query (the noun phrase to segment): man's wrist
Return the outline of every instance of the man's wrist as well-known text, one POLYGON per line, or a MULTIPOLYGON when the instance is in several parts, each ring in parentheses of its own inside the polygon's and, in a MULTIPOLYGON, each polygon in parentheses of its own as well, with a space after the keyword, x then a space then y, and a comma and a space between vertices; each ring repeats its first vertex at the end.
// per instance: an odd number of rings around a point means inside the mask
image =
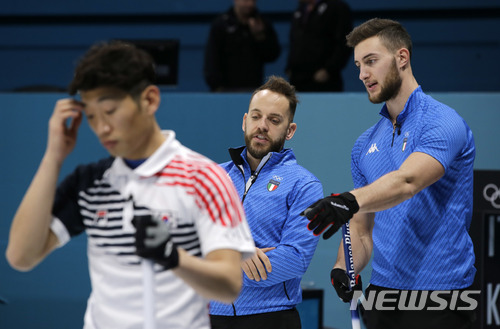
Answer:
POLYGON ((178 248, 174 245, 172 243, 172 249, 169 254, 168 257, 157 259, 156 258, 155 262, 161 265, 166 269, 173 269, 179 266, 179 253, 178 248))
POLYGON ((358 212, 360 208, 356 198, 355 195, 350 192, 343 192, 345 193, 341 193, 340 196, 349 203, 349 209, 352 214, 354 214, 358 212))
POLYGON ((341 269, 345 271, 346 270, 345 266, 346 265, 341 263, 337 263, 333 266, 332 270, 335 269, 341 269))

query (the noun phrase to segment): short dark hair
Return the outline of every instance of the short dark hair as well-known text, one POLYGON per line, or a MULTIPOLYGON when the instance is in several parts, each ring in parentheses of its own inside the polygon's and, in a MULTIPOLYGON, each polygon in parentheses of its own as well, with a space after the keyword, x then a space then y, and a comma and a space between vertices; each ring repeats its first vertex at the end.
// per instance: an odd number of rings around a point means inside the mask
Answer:
POLYGON ((373 18, 356 27, 346 36, 347 44, 348 46, 353 48, 363 41, 374 36, 378 36, 385 47, 391 51, 394 52, 401 48, 407 48, 411 59, 412 49, 412 41, 410 36, 406 29, 398 22, 393 20, 387 19, 373 18))
POLYGON ((262 85, 255 90, 252 95, 252 99, 257 93, 263 90, 269 90, 285 96, 289 102, 289 108, 291 115, 290 122, 293 121, 297 105, 299 102, 298 98, 296 94, 296 90, 294 86, 289 83, 288 81, 281 77, 275 75, 271 75, 273 76, 268 77, 267 81, 262 85))
POLYGON ((69 86, 68 90, 71 95, 75 95, 79 91, 86 91, 101 87, 113 87, 123 91, 133 96, 139 95, 145 87, 155 82, 155 71, 154 62, 151 56, 145 51, 138 48, 132 44, 121 41, 112 41, 110 42, 100 42, 93 45, 84 55, 79 61, 74 73, 74 77, 69 86))

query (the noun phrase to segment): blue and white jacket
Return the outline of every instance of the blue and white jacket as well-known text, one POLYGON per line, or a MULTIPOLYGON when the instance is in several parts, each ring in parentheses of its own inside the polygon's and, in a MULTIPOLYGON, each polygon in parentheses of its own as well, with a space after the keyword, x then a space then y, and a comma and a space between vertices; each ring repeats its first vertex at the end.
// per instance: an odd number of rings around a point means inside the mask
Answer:
POLYGON ((253 174, 247 161, 247 151, 246 146, 229 150, 232 161, 221 164, 232 180, 241 198, 256 247, 260 248, 273 247, 277 248, 266 253, 272 265, 272 272, 268 273, 267 280, 256 281, 249 279, 243 272, 243 286, 239 296, 232 305, 215 302, 210 303, 210 314, 215 315, 236 316, 272 312, 290 309, 302 301, 300 282, 309 265, 319 240, 307 229, 308 219, 299 214, 311 204, 324 197, 321 183, 315 176, 297 163, 294 153, 291 149, 285 149, 280 152, 272 152, 263 158, 256 171, 253 174))

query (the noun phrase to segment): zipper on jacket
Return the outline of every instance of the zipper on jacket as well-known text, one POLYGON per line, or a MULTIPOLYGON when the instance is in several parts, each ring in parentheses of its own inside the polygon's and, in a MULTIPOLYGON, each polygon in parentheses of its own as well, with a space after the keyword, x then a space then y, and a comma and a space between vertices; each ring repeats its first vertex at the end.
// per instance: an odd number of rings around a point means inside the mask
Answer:
MULTIPOLYGON (((257 168, 247 181, 245 185, 245 189, 241 202, 243 203, 248 192, 250 188, 253 184, 257 178, 260 172, 263 167, 271 157, 272 153, 270 152, 264 157, 262 159, 257 168)), ((237 166, 244 178, 245 177, 243 165, 237 165, 237 166)), ((231 304, 233 308, 233 312, 234 316, 237 316, 235 304, 231 302, 231 304)))
POLYGON ((400 124, 398 124, 397 122, 393 124, 393 129, 392 140, 391 147, 393 147, 395 137, 396 129, 398 130, 398 137, 401 133, 401 128, 400 124))
POLYGON ((289 294, 288 294, 286 286, 286 282, 283 282, 284 291, 286 296, 289 301, 290 299, 289 294))
POLYGON ((255 181, 257 177, 256 173, 252 174, 248 181, 246 183, 245 187, 245 191, 242 197, 242 204, 250 188, 253 184, 255 181))
POLYGON ((236 311, 236 309, 234 303, 232 303, 233 310, 234 316, 237 316, 236 311))
MULTIPOLYGON (((262 158, 258 166, 247 181, 245 185, 245 189, 244 193, 242 197, 242 204, 244 200, 251 186, 252 186, 260 172, 263 167, 271 157, 272 153, 271 152, 266 155, 266 156, 262 158)), ((244 169, 242 165, 238 165, 239 168, 244 178, 244 169)))

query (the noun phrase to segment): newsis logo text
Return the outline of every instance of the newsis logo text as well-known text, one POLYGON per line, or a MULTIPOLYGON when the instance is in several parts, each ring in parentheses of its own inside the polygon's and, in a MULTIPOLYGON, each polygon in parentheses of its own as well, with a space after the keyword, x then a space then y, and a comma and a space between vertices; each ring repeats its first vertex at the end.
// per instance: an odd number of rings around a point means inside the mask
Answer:
POLYGON ((478 301, 471 296, 480 295, 480 290, 427 291, 383 290, 368 290, 366 295, 357 289, 354 293, 353 298, 357 303, 351 303, 350 309, 354 310, 357 304, 359 304, 366 310, 390 311, 394 310, 409 311, 417 311, 421 310, 436 311, 448 309, 461 311, 474 310, 478 307, 478 301))

